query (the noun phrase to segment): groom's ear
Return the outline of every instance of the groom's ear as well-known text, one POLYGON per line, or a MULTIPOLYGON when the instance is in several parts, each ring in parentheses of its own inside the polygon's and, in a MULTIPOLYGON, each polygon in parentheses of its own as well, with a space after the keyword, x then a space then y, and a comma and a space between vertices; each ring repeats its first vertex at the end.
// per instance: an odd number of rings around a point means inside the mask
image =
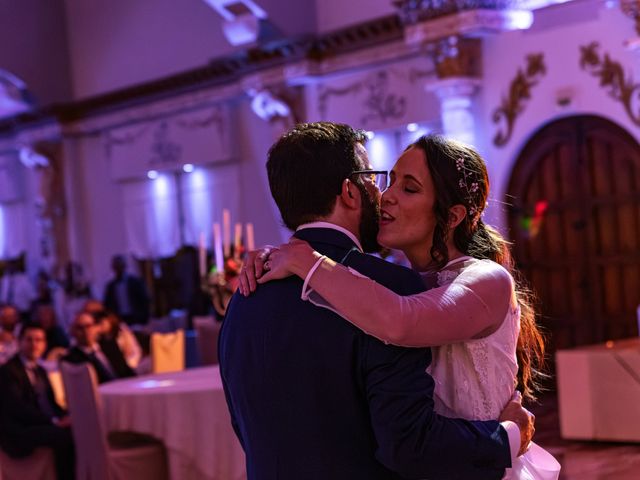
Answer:
POLYGON ((359 196, 360 192, 358 188, 349 179, 345 179, 342 184, 340 196, 340 200, 344 203, 346 207, 352 209, 359 208, 360 201, 359 196))

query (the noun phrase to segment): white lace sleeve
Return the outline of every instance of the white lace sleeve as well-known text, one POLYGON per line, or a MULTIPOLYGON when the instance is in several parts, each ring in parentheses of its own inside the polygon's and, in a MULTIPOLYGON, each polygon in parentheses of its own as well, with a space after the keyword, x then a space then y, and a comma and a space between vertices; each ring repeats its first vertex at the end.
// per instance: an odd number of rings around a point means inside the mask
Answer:
POLYGON ((510 275, 502 266, 490 261, 478 261, 464 268, 451 283, 419 294, 405 297, 398 295, 370 279, 354 274, 341 265, 318 270, 310 282, 311 287, 339 314, 364 331, 386 342, 402 346, 421 347, 453 343, 484 336, 497 328, 501 323, 511 302, 513 285, 510 275))

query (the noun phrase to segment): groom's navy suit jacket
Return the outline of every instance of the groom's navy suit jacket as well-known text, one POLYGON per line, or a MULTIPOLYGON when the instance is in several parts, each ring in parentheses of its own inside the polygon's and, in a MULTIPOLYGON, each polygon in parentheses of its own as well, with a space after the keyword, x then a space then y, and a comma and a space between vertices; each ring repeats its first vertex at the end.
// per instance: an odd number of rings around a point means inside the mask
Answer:
MULTIPOLYGON (((331 311, 300 300, 302 282, 297 276, 261 285, 254 294, 246 298, 236 293, 230 304, 221 332, 219 347, 221 373, 234 428, 245 451, 248 480, 368 480, 406 478, 499 480, 511 462, 507 434, 497 422, 474 422, 444 418, 433 413, 434 380, 424 371, 431 361, 430 349, 404 348, 387 345, 364 333, 331 311)), ((337 261, 347 260, 346 264, 405 296, 425 289, 420 278, 413 271, 355 251, 354 243, 344 234, 333 229, 314 228, 297 231, 296 237, 306 240, 318 251, 337 261)))

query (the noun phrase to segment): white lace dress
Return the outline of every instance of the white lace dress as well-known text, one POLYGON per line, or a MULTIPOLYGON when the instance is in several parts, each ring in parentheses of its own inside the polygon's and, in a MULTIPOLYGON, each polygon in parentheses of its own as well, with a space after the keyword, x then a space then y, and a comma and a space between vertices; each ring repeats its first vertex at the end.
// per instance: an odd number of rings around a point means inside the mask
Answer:
MULTIPOLYGON (((445 345, 432 348, 433 361, 428 370, 436 382, 435 395, 435 411, 441 415, 454 418, 464 418, 472 420, 490 420, 498 418, 503 408, 513 395, 518 369, 516 349, 520 326, 520 309, 512 302, 500 327, 493 333, 480 339, 445 345)), ((559 474, 560 466, 551 455, 533 443, 529 451, 515 461, 513 467, 507 470, 504 479, 538 480, 557 479, 559 474)), ((438 273, 438 286, 448 285, 466 268, 481 261, 466 257, 464 262, 456 262, 457 269, 446 269, 438 273)))

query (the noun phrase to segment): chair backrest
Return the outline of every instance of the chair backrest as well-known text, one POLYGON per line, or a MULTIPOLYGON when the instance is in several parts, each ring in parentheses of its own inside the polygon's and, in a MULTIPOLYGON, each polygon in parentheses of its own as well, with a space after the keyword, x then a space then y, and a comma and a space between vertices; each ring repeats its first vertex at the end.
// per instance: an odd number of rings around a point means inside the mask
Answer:
POLYGON ((211 365, 218 364, 218 339, 221 326, 221 322, 216 321, 214 317, 194 317, 193 322, 197 335, 196 343, 201 364, 206 365, 211 365))
POLYGON ((184 330, 178 330, 171 333, 151 333, 151 349, 152 371, 156 373, 179 371, 184 370, 185 366, 185 339, 184 330))
POLYGON ((56 480, 55 467, 53 452, 51 448, 42 447, 36 449, 29 456, 21 458, 11 458, 0 449, 0 479, 5 480, 56 480))
POLYGON ((97 388, 96 374, 88 363, 74 364, 62 361, 60 364, 69 410, 71 416, 72 430, 76 451, 76 480, 110 480, 109 463, 107 439, 102 421, 100 397, 97 388))

